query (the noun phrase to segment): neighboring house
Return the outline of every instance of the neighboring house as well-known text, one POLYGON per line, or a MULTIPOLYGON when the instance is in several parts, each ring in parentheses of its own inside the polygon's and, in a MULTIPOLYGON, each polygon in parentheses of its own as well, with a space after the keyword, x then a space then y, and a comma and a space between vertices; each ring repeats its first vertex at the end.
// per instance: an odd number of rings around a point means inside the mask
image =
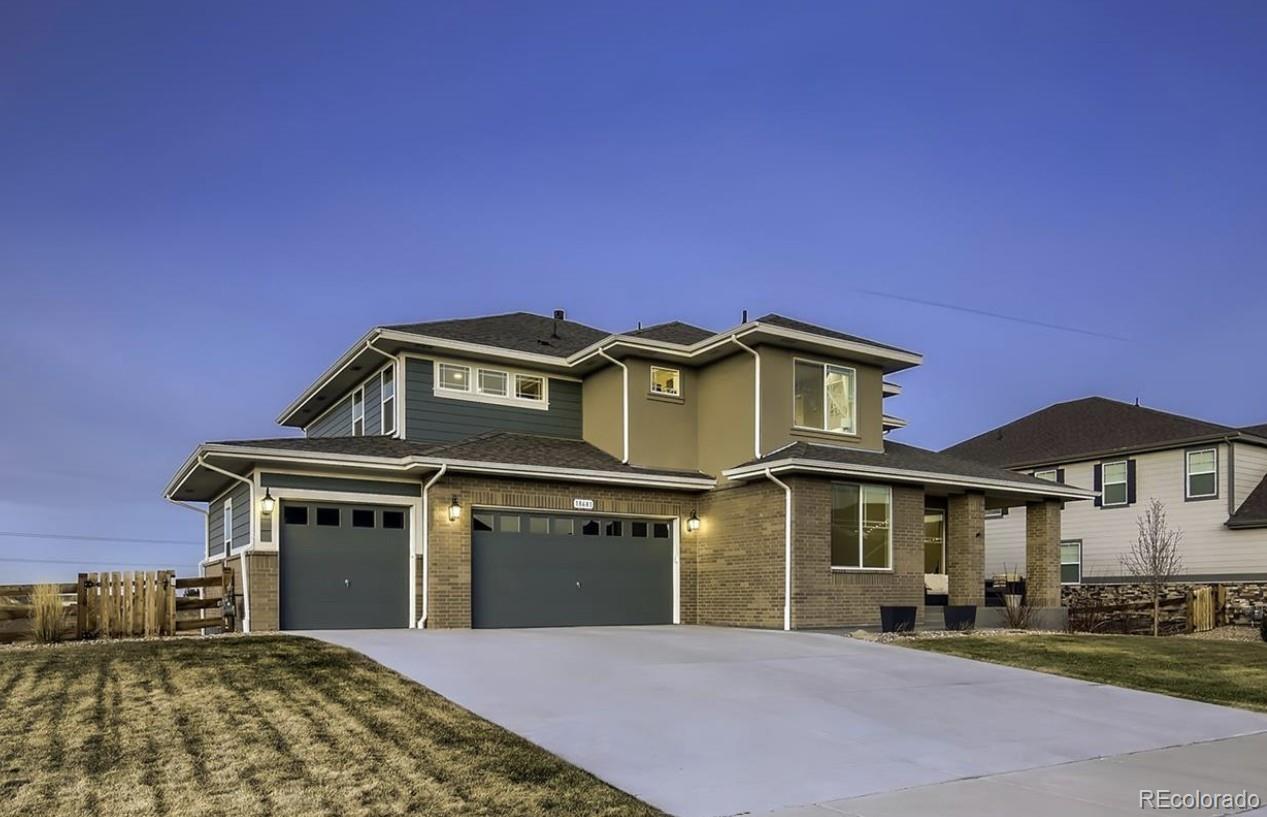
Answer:
POLYGON ((561 310, 551 317, 523 313, 372 328, 281 413, 280 425, 303 430, 305 436, 206 443, 192 453, 166 487, 169 500, 209 502, 205 572, 236 569, 246 630, 421 626, 444 628, 602 624, 699 623, 777 628, 813 628, 875 623, 880 603, 923 606, 926 578, 947 585, 951 602, 982 601, 984 510, 1028 505, 1040 521, 1026 543, 1034 598, 1058 606, 1060 502, 1092 497, 1090 492, 885 440, 885 432, 903 422, 884 413, 884 400, 902 390, 883 378, 921 363, 916 353, 771 314, 719 333, 675 322, 614 334, 568 320, 561 310))
MULTIPOLYGON (((946 449, 943 453, 972 459, 1060 483, 1090 488, 1101 494, 1094 502, 1068 506, 1062 519, 1062 578, 1065 584, 1127 582, 1120 560, 1137 537, 1137 519, 1151 497, 1164 503, 1169 525, 1182 530, 1183 581, 1198 582, 1267 582, 1267 425, 1236 428, 1098 397, 1091 397, 1053 405, 946 449)), ((998 572, 1024 562, 1025 514, 999 510, 986 522, 986 572, 998 572)))

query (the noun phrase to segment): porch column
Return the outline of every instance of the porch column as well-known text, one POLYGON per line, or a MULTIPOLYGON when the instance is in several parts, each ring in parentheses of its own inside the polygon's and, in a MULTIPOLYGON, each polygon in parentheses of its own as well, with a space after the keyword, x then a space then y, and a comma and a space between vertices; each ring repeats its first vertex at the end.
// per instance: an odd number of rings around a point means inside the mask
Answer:
POLYGON ((978 492, 948 497, 947 510, 947 552, 948 600, 950 605, 984 605, 984 556, 985 548, 984 525, 984 495, 978 492))
POLYGON ((1049 500, 1027 503, 1026 540, 1026 595, 1031 606, 1044 607, 1059 607, 1061 602, 1060 557, 1061 523, 1061 505, 1059 501, 1049 500))

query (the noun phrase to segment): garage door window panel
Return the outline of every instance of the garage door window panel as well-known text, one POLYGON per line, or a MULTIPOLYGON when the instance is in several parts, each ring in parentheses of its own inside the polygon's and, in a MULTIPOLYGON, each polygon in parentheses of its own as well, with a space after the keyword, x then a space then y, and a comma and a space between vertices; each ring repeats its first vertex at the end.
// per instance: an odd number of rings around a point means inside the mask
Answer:
POLYGON ((404 511, 383 511, 383 522, 382 527, 385 529, 393 529, 397 530, 404 529, 404 511))
POLYGON ((367 509, 352 509, 352 526, 355 528, 369 528, 371 529, 375 527, 375 514, 373 510, 367 509))
POLYGON ((554 535, 571 536, 575 534, 575 520, 567 517, 555 517, 550 520, 551 533, 554 535))
POLYGON ((317 526, 325 526, 336 527, 340 525, 340 509, 331 507, 318 507, 316 513, 316 522, 317 526))
POLYGON ((503 514, 499 514, 497 520, 497 527, 499 532, 504 533, 516 533, 520 532, 521 526, 521 521, 519 515, 503 514))
POLYGON ((283 522, 288 525, 308 525, 308 506, 303 506, 285 505, 283 509, 283 522))
POLYGON ((549 519, 546 517, 534 517, 528 517, 528 533, 536 535, 548 535, 549 531, 549 519))

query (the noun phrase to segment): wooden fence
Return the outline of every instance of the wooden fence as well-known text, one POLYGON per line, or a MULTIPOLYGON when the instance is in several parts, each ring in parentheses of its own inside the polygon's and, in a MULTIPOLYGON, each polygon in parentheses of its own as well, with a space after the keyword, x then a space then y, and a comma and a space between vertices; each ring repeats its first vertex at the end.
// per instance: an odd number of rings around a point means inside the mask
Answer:
MULTIPOLYGON (((226 568, 221 576, 188 578, 178 578, 173 571, 81 573, 76 583, 56 585, 63 598, 64 636, 78 639, 168 636, 211 628, 233 630, 233 606, 223 604, 234 597, 233 570, 226 568)), ((29 620, 32 616, 31 595, 36 585, 0 585, 0 641, 12 641, 27 637, 30 631, 29 620)))
POLYGON ((1186 601, 1188 632, 1205 632, 1213 629, 1216 625, 1216 612, 1221 605, 1217 604, 1215 589, 1209 586, 1188 589, 1186 601))

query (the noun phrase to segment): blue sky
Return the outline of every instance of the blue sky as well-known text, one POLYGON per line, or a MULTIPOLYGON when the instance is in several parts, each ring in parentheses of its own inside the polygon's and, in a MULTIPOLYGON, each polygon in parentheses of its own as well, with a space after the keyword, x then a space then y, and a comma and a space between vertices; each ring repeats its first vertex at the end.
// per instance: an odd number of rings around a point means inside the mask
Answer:
MULTIPOLYGON (((608 329, 677 318, 719 329, 738 322, 740 310, 777 311, 925 352, 926 366, 898 377, 907 390, 887 407, 911 423, 896 439, 938 448, 1050 403, 1097 393, 1231 424, 1267 422, 1267 378, 1263 378, 1267 146, 1267 7, 1260 3, 728 3, 76 4, 10 1, 0 5, 0 381, 0 533, 44 533, 52 538, 0 536, 0 558, 191 568, 200 552, 200 517, 161 502, 164 482, 200 440, 276 434, 273 418, 327 364, 372 324, 565 306, 572 318, 608 329), (893 295, 1020 318, 1027 323, 888 297, 893 295)), ((69 576, 75 564, 0 561, 0 582, 69 576)))

